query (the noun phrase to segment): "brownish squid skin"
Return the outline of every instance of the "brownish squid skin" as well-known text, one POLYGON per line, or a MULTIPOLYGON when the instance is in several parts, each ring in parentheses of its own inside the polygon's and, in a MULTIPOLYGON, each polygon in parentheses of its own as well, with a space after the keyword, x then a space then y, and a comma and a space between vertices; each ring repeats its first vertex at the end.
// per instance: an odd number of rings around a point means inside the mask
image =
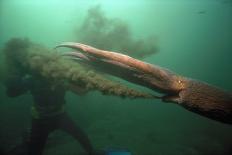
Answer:
POLYGON ((75 49, 77 51, 64 54, 64 55, 81 61, 91 66, 106 73, 122 78, 130 82, 144 86, 156 91, 163 93, 165 95, 161 99, 165 102, 171 102, 176 103, 191 111, 214 120, 216 120, 225 123, 232 124, 232 93, 223 90, 216 87, 200 81, 195 80, 180 76, 168 70, 155 65, 150 64, 133 58, 123 54, 97 49, 93 47, 78 43, 68 42, 57 46, 58 47, 67 47, 75 49))

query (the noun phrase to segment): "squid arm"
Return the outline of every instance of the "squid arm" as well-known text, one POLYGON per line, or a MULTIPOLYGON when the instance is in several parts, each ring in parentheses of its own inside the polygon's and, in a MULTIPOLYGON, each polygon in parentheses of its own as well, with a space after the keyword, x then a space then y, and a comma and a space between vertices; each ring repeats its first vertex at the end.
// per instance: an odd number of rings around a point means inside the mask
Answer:
POLYGON ((84 44, 71 42, 67 42, 56 46, 56 48, 63 47, 71 48, 75 50, 74 52, 68 52, 63 55, 82 62, 87 64, 103 72, 123 79, 128 81, 151 89, 154 91, 164 94, 161 98, 163 102, 170 102, 175 103, 187 109, 188 110, 214 120, 229 124, 232 124, 232 93, 223 90, 217 87, 211 85, 204 82, 181 76, 164 68, 151 64, 144 62, 126 55, 114 52, 102 50, 84 44))

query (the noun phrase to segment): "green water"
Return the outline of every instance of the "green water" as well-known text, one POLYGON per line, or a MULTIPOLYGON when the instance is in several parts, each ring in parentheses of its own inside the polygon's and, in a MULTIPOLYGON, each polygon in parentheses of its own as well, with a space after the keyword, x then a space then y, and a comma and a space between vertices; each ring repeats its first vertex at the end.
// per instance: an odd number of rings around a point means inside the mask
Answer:
MULTIPOLYGON (((207 82, 232 92, 232 16, 232 0, 226 0, 102 0, 46 0, 0 0, 0 49, 10 38, 17 37, 28 38, 34 42, 39 43, 51 48, 64 41, 76 41, 81 39, 78 35, 85 36, 85 30, 81 34, 80 29, 87 16, 89 9, 99 6, 105 17, 109 19, 118 19, 128 26, 131 38, 135 39, 145 39, 151 37, 158 49, 156 53, 143 58, 143 60, 167 68, 182 75, 207 82)), ((99 92, 91 92, 84 96, 77 96, 69 92, 66 96, 67 103, 66 108, 75 121, 87 132, 94 146, 98 149, 113 147, 118 148, 127 148, 135 155, 227 155, 232 154, 232 126, 213 121, 190 112, 177 105, 159 102, 155 100, 137 99, 133 100, 101 95, 99 92)), ((21 142, 22 133, 30 127, 30 107, 33 101, 29 93, 16 98, 10 98, 6 96, 4 86, 0 86, 0 150, 8 150, 21 142)), ((44 155, 58 155, 77 154, 83 150, 77 141, 63 132, 58 131, 50 135, 44 155)), ((4 60, 0 54, 0 61, 4 60)), ((5 73, 1 70, 1 77, 5 73)))

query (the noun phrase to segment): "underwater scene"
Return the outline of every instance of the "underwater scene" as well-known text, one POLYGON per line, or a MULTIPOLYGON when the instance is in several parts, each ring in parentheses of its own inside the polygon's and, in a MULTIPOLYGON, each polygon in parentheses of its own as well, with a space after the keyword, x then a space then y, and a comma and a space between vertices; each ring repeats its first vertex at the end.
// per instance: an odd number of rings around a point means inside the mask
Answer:
POLYGON ((0 155, 232 155, 232 4, 232 0, 86 0, 0 0, 0 155))

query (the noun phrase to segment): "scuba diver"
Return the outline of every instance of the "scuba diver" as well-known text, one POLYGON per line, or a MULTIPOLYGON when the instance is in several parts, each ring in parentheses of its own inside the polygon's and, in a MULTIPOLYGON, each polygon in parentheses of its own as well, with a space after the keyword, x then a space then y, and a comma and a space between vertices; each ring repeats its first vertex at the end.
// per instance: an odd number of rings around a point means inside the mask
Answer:
MULTIPOLYGON (((23 66, 22 59, 24 54, 24 50, 28 50, 32 44, 26 39, 12 38, 6 45, 3 51, 6 57, 6 73, 4 78, 4 82, 6 89, 6 94, 10 97, 17 97, 24 94, 29 92, 32 96, 34 101, 32 105, 31 112, 32 116, 31 125, 29 136, 24 136, 23 143, 17 146, 5 154, 10 155, 42 155, 46 142, 48 138, 49 134, 55 130, 60 129, 66 132, 74 137, 79 142, 86 152, 85 155, 132 155, 129 151, 122 149, 113 149, 95 150, 92 145, 86 133, 76 124, 74 122, 65 111, 64 107, 65 105, 65 95, 66 91, 71 91, 76 94, 83 95, 87 93, 88 91, 85 85, 80 82, 74 84, 69 81, 61 81, 47 78, 41 75, 35 70, 31 70, 31 68, 23 66)), ((2 150, 0 150, 0 154, 2 154, 2 150)))
POLYGON ((75 93, 83 94, 86 93, 86 89, 82 87, 69 85, 66 86, 58 84, 41 76, 36 74, 34 75, 27 75, 19 76, 14 74, 14 76, 8 78, 5 83, 6 87, 6 92, 9 97, 16 97, 25 93, 30 92, 33 97, 34 102, 31 109, 32 119, 30 133, 29 137, 26 143, 26 147, 25 154, 30 155, 42 155, 48 136, 52 132, 57 129, 60 129, 72 135, 75 139, 79 141, 81 145, 87 153, 89 155, 95 155, 101 153, 94 151, 89 139, 85 132, 75 123, 65 111, 64 107, 65 103, 65 94, 66 90, 70 90, 75 91, 75 93))

